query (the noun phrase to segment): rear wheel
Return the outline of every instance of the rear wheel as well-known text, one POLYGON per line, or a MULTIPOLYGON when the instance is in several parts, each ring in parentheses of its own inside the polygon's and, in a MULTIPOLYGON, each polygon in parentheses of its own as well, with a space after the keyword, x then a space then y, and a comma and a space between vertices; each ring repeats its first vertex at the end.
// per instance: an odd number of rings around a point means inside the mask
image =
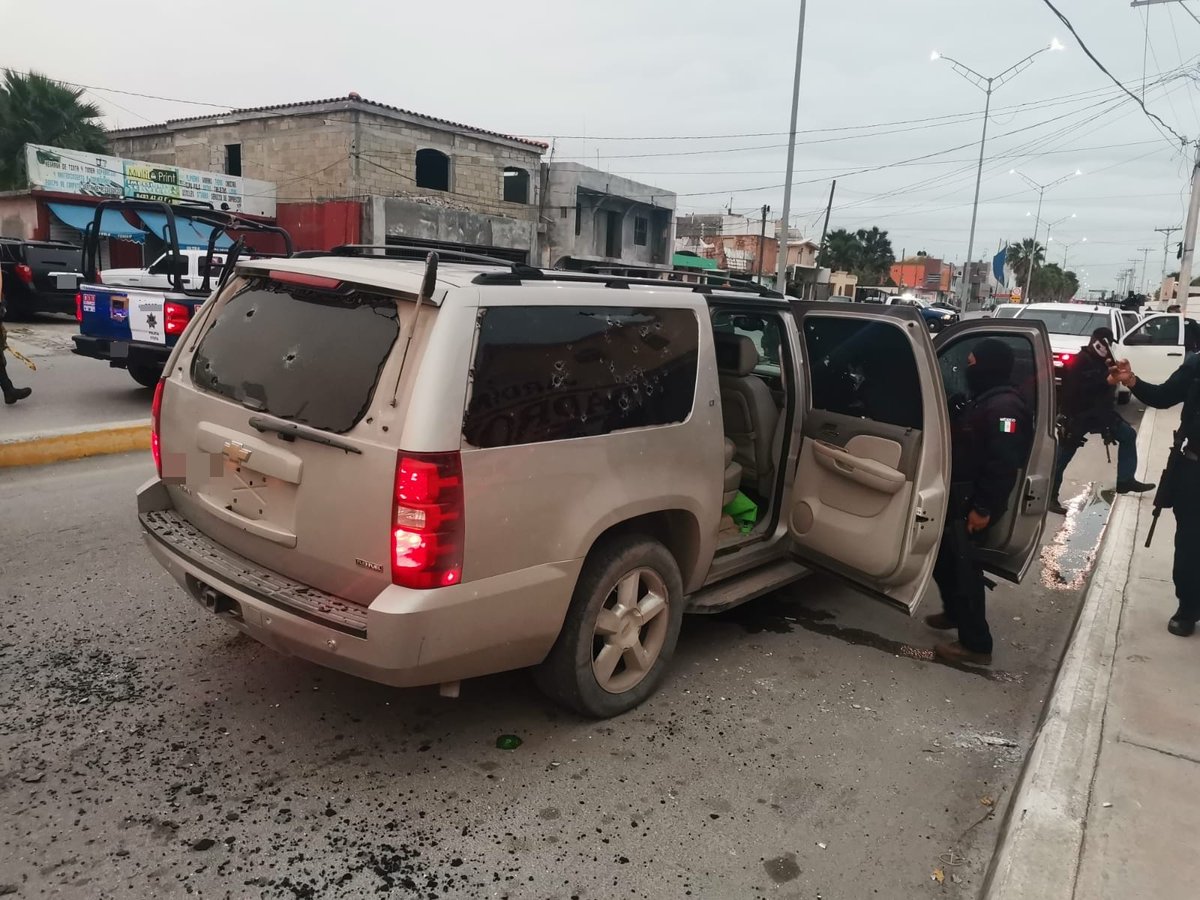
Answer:
POLYGON ((162 376, 163 371, 162 367, 151 365, 134 365, 132 364, 128 366, 128 371, 133 380, 143 387, 150 388, 154 388, 162 376))
POLYGON ((611 540, 596 548, 585 563, 562 629, 552 651, 534 675, 539 686, 548 696, 584 715, 600 718, 615 716, 637 706, 655 691, 673 654, 681 626, 683 610, 682 579, 675 559, 661 543, 642 536, 627 536, 611 540))

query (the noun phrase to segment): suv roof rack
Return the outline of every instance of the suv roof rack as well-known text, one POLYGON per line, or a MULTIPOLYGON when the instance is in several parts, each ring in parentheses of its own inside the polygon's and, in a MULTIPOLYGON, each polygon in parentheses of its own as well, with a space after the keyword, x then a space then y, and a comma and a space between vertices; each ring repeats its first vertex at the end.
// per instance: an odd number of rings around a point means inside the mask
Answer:
MULTIPOLYGON (((610 288, 625 289, 633 285, 657 287, 678 287, 702 294, 721 292, 746 293, 769 299, 785 299, 783 294, 756 284, 698 284, 657 278, 605 275, 599 272, 549 270, 510 260, 450 248, 397 244, 343 244, 326 251, 298 251, 292 258, 315 258, 333 256, 385 259, 408 259, 424 261, 431 249, 446 261, 480 263, 508 270, 478 273, 471 283, 483 285, 520 285, 526 280, 590 283, 600 283, 610 288)), ((657 271, 667 274, 673 271, 614 265, 606 268, 657 271)))

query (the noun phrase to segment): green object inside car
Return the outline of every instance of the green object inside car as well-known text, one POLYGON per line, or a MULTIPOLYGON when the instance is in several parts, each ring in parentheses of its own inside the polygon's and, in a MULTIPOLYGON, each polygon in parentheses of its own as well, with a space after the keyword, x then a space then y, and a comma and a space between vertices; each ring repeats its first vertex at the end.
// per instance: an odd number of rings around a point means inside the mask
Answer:
POLYGON ((742 534, 749 534, 758 520, 758 507, 752 500, 743 493, 739 491, 733 500, 723 508, 723 513, 731 518, 742 534))

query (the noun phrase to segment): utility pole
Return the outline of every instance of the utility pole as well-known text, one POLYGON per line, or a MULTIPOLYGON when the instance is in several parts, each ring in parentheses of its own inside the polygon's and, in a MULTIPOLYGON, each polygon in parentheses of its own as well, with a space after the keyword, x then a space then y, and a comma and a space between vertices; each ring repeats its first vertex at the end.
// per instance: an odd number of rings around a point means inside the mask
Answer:
POLYGON ((1179 293, 1176 299, 1185 314, 1191 314, 1189 307, 1190 289, 1198 219, 1200 215, 1200 142, 1197 142, 1197 155, 1192 174, 1191 197, 1184 228, 1182 255, 1180 262, 1179 293))
POLYGON ((832 183, 828 202, 825 214, 820 244, 820 248, 823 249, 825 242, 827 236, 832 207, 837 182, 835 178, 832 183))
POLYGON ((1151 248, 1140 248, 1143 253, 1142 270, 1141 293, 1145 295, 1147 287, 1148 267, 1148 253, 1151 252, 1151 248))
POLYGON ((769 205, 764 204, 761 209, 762 218, 760 236, 757 255, 757 278, 760 285, 762 283, 763 263, 763 258, 765 254, 765 231, 768 214, 770 210, 769 205))
POLYGON ((799 96, 801 77, 806 11, 806 0, 801 0, 800 6, 793 88, 782 215, 782 230, 778 260, 776 289, 781 293, 786 294, 787 284, 786 280, 791 202, 799 96))
MULTIPOLYGON (((1165 282, 1168 263, 1170 242, 1171 234, 1182 229, 1179 225, 1174 227, 1158 228, 1153 229, 1157 232, 1164 234, 1164 250, 1163 263, 1160 281, 1160 285, 1165 282)), ((1160 300, 1165 298, 1160 297, 1160 300)))

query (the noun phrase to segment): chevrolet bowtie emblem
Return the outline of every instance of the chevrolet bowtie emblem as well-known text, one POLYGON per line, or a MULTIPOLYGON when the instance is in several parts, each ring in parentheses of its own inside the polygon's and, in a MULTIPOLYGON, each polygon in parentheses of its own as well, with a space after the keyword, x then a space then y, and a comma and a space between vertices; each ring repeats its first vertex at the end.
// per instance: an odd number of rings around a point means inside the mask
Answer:
POLYGON ((222 452, 224 456, 234 463, 246 463, 254 451, 240 442, 230 440, 224 443, 222 452))

